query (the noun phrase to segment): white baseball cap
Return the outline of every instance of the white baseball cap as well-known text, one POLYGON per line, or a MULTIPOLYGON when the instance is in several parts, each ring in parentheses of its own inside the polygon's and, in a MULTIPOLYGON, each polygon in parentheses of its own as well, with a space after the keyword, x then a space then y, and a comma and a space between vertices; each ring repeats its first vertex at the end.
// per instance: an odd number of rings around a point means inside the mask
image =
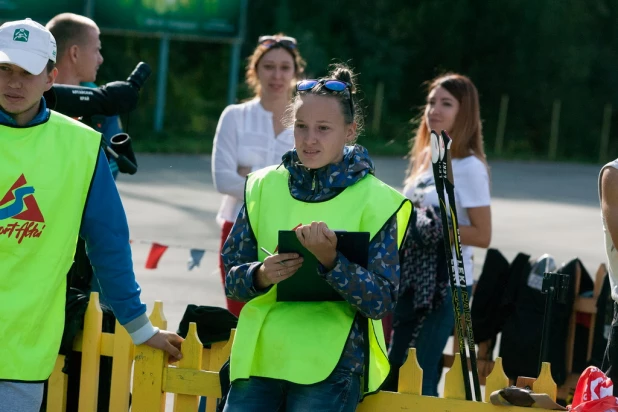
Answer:
POLYGON ((49 30, 40 24, 28 18, 27 19, 18 21, 7 22, 0 26, 0 63, 10 63, 18 66, 32 74, 37 75, 41 73, 45 68, 49 60, 56 62, 56 57, 57 51, 55 39, 49 30))

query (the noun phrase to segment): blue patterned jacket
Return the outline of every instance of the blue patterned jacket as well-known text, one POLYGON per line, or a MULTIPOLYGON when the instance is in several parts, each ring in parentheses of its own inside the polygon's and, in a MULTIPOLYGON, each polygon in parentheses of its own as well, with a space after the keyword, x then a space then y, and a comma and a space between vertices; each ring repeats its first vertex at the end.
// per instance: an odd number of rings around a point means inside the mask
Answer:
MULTIPOLYGON (((337 257, 336 266, 330 271, 322 270, 320 275, 350 303, 362 316, 373 319, 381 319, 394 309, 398 294, 400 270, 397 240, 397 224, 396 215, 388 220, 382 228, 370 242, 368 270, 348 261, 340 252, 337 257)), ((283 156, 283 165, 290 173, 290 193, 295 199, 311 202, 328 200, 374 171, 373 163, 363 146, 345 146, 343 162, 328 165, 318 170, 309 170, 301 165, 295 149, 290 151, 283 156)), ((227 240, 223 247, 222 256, 226 272, 225 286, 227 297, 241 301, 248 301, 268 290, 258 291, 254 286, 254 274, 261 264, 257 259, 257 242, 247 219, 246 210, 243 206, 227 240)), ((364 341, 357 316, 352 328, 340 361, 337 367, 362 375, 364 360, 364 341)))

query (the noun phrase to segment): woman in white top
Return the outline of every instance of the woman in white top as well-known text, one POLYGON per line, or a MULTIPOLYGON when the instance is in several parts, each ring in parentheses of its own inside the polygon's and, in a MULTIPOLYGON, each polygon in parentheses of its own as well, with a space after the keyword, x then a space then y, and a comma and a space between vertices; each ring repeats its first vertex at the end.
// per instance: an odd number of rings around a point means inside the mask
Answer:
MULTIPOLYGON (((429 83, 427 100, 410 154, 410 164, 405 182, 404 194, 419 207, 439 207, 431 164, 430 133, 432 129, 437 131, 446 130, 453 140, 451 147, 452 165, 455 184, 455 194, 466 279, 469 291, 473 282, 473 247, 487 248, 490 244, 491 232, 490 189, 488 169, 484 152, 478 95, 476 88, 469 78, 456 74, 447 74, 434 79, 429 83)), ((418 359, 423 370, 423 395, 437 396, 438 372, 443 350, 454 327, 454 314, 450 287, 443 304, 431 311, 425 318, 415 341, 418 359)), ((396 310, 391 351, 396 347, 407 346, 409 337, 406 332, 413 326, 406 323, 406 314, 396 310)), ((405 295, 400 297, 401 307, 405 306, 405 295)), ((398 358, 393 364, 400 363, 398 358)))
MULTIPOLYGON (((291 98, 294 85, 304 69, 305 63, 298 51, 296 39, 279 34, 272 36, 261 36, 255 49, 249 59, 246 71, 246 82, 254 91, 255 97, 251 100, 241 104, 230 105, 224 110, 219 120, 214 141, 212 157, 212 174, 215 187, 224 196, 216 219, 221 226, 221 248, 227 238, 244 200, 245 179, 248 173, 281 162, 282 155, 294 147, 294 138, 292 129, 286 129, 282 123, 284 112, 291 98)), ((228 310, 238 316, 244 304, 227 299, 228 310)), ((223 285, 225 276, 223 265, 220 258, 220 268, 223 285)))

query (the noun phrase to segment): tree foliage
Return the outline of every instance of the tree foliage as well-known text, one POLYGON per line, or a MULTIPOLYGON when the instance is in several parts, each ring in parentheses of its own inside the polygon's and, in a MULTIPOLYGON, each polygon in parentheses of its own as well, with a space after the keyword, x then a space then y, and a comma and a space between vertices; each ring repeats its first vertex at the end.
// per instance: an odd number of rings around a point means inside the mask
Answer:
MULTIPOLYGON (((370 136, 374 140, 406 142, 412 135, 414 126, 410 122, 424 103, 425 95, 424 82, 449 70, 470 76, 479 89, 486 147, 491 152, 494 146, 501 95, 507 94, 510 100, 504 145, 505 153, 543 157, 547 154, 553 102, 559 98, 561 105, 558 155, 563 159, 596 160, 598 156, 603 110, 606 103, 618 106, 618 79, 615 74, 618 61, 618 0, 511 0, 497 1, 475 0, 313 0, 307 4, 291 0, 250 0, 243 58, 250 54, 259 35, 282 31, 297 38, 300 50, 308 62, 307 77, 323 76, 329 64, 336 61, 348 62, 358 73, 368 125, 371 125, 377 84, 384 83, 384 102, 379 136, 370 136)), ((206 141, 211 141, 219 114, 226 104, 230 49, 228 45, 173 40, 170 53, 165 126, 170 134, 187 134, 206 141)), ((127 75, 138 60, 147 61, 157 70, 158 42, 154 39, 105 36, 103 42, 106 61, 101 70, 102 80, 112 80, 127 75)), ((144 134, 152 129, 156 84, 155 73, 144 92, 144 102, 129 121, 144 134)), ((609 158, 618 155, 618 145, 611 140, 609 158)), ((247 87, 239 87, 238 100, 249 97, 247 87)), ((613 115, 612 130, 618 126, 613 115)))

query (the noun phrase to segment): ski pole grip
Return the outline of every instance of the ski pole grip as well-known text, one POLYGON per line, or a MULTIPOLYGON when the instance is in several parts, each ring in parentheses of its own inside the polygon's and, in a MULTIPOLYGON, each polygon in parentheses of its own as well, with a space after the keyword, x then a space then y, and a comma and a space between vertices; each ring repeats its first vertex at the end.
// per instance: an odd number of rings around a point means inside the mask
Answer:
POLYGON ((430 140, 431 156, 432 164, 436 164, 440 159, 440 144, 438 134, 433 130, 431 130, 430 135, 430 140))

